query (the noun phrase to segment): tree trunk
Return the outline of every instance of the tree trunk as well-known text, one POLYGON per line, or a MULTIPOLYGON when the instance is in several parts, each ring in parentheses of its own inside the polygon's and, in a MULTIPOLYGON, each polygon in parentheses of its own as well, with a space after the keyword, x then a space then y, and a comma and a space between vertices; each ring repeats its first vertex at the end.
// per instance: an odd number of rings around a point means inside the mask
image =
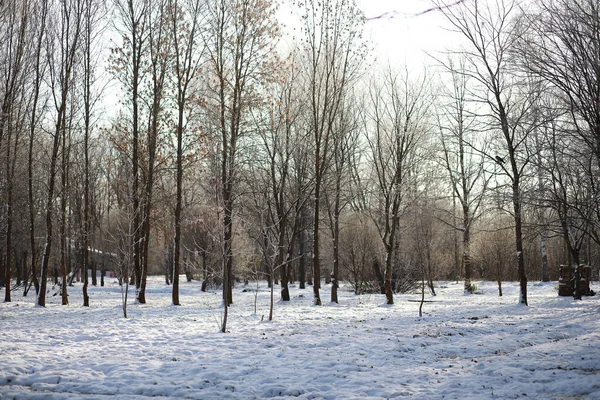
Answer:
POLYGON ((469 209, 465 206, 463 209, 463 223, 464 227, 463 234, 463 259, 465 280, 464 281, 464 294, 472 293, 472 267, 470 253, 470 230, 469 209))
POLYGON ((542 275, 542 282, 550 282, 549 273, 549 269, 547 253, 547 234, 544 229, 540 234, 540 245, 541 253, 542 275))
POLYGON ((431 292, 432 296, 436 296, 435 287, 434 288, 433 277, 433 271, 431 259, 431 244, 432 243, 428 242, 427 247, 427 269, 428 285, 431 292))
POLYGON ((382 294, 386 294, 385 280, 380 267, 379 261, 377 257, 373 257, 373 270, 374 272, 380 288, 380 293, 382 294))
POLYGON ((141 217, 139 185, 140 184, 139 169, 139 88, 141 80, 141 68, 142 62, 141 58, 142 44, 141 33, 137 31, 139 25, 136 21, 136 17, 134 7, 132 0, 128 0, 129 16, 132 25, 131 40, 131 46, 132 76, 131 80, 132 90, 131 96, 132 106, 132 186, 131 200, 133 209, 133 232, 129 232, 133 237, 133 271, 135 276, 136 296, 137 301, 142 304, 146 304, 145 293, 145 289, 142 285, 142 276, 140 255, 141 251, 140 247, 141 237, 141 217))
POLYGON ((290 256, 289 258, 289 251, 286 255, 282 265, 281 266, 281 297, 282 301, 290 301, 290 294, 288 285, 289 281, 289 275, 288 268, 290 256))
POLYGON ((225 253, 225 266, 227 274, 226 273, 227 280, 224 279, 224 289, 226 293, 226 297, 224 298, 226 301, 228 306, 233 304, 232 298, 233 276, 233 264, 232 241, 232 232, 233 224, 232 226, 231 204, 225 208, 230 210, 225 212, 225 233, 224 237, 225 253))
POLYGON ((316 170, 316 174, 317 174, 315 186, 314 216, 313 245, 313 282, 314 304, 317 305, 321 305, 320 292, 319 293, 320 285, 320 267, 319 258, 320 254, 319 247, 319 234, 320 212, 319 214, 320 206, 319 196, 320 194, 320 177, 318 176, 320 173, 319 156, 317 153, 316 170))
POLYGON ((305 241, 304 228, 302 228, 299 237, 299 254, 300 252, 299 259, 298 267, 299 289, 306 289, 306 268, 305 263, 306 265, 305 250, 305 241))
POLYGON ((11 287, 12 253, 12 243, 13 207, 12 192, 13 190, 11 168, 10 169, 11 151, 11 144, 12 128, 9 126, 7 130, 8 132, 6 138, 6 179, 7 205, 6 218, 6 253, 5 276, 5 302, 11 302, 11 287))
POLYGON ((297 263, 298 273, 299 289, 306 289, 306 262, 305 253, 306 245, 305 241, 306 237, 305 228, 305 205, 301 205, 300 210, 296 214, 297 219, 296 224, 298 224, 298 234, 296 238, 298 242, 297 244, 298 252, 296 258, 298 259, 297 263))
POLYGON ((164 263, 163 267, 164 271, 165 282, 166 286, 171 284, 170 261, 170 248, 167 243, 168 241, 167 235, 165 235, 163 249, 163 263, 164 263))
MULTIPOLYGON (((89 307, 88 283, 89 246, 90 221, 89 214, 89 201, 90 203, 89 194, 89 124, 89 108, 86 106, 86 125, 84 135, 84 205, 83 228, 83 261, 82 265, 83 281, 83 287, 82 291, 83 297, 83 307, 89 307)), ((102 286, 104 286, 103 275, 101 279, 102 286)), ((87 58, 89 63, 89 53, 87 53, 87 58)), ((86 100, 86 105, 90 104, 86 100)))
POLYGON ((202 250, 202 260, 203 280, 201 290, 201 291, 206 292, 208 283, 208 275, 207 256, 206 251, 202 250))
POLYGON ((270 296, 270 300, 269 317, 269 321, 271 321, 273 320, 273 316, 274 296, 274 285, 272 281, 273 280, 274 272, 275 271, 271 270, 270 277, 271 277, 270 296))
POLYGON ((288 284, 288 273, 287 269, 288 259, 288 253, 286 250, 284 255, 285 242, 286 220, 283 210, 283 199, 280 199, 279 203, 277 206, 278 210, 279 224, 278 247, 277 263, 276 264, 280 270, 281 288, 281 297, 282 301, 288 301, 290 300, 288 284))
MULTIPOLYGON (((23 258, 22 254, 18 259, 18 254, 15 254, 15 263, 17 279, 17 286, 19 286, 24 282, 25 286, 27 283, 26 268, 24 265, 23 258)), ((26 253, 25 256, 26 258, 26 253)))
POLYGON ((65 101, 59 110, 53 142, 49 172, 48 195, 46 203, 46 215, 45 219, 46 225, 46 234, 44 250, 42 255, 40 289, 37 300, 37 305, 41 307, 45 307, 46 301, 46 288, 49 264, 49 260, 52 244, 52 220, 54 197, 54 192, 56 176, 56 167, 58 155, 58 150, 60 146, 60 134, 64 109, 66 106, 66 93, 63 93, 63 100, 65 101))
POLYGON ((391 283, 392 258, 393 254, 393 248, 391 244, 386 245, 386 253, 384 279, 384 287, 386 298, 386 304, 390 305, 394 304, 393 295, 393 289, 391 283))
POLYGON ((61 215, 60 226, 60 260, 61 278, 62 282, 61 287, 61 299, 62 305, 68 305, 67 284, 66 258, 67 246, 67 234, 66 230, 67 226, 67 204, 68 172, 69 152, 67 144, 67 128, 63 126, 62 135, 62 146, 61 169, 61 192, 60 211, 61 215))
POLYGON ((181 239, 181 220, 182 198, 182 161, 183 151, 182 147, 183 131, 183 115, 184 111, 182 103, 181 105, 180 103, 178 113, 177 138, 176 182, 176 196, 175 219, 174 261, 174 268, 172 294, 172 299, 173 305, 179 305, 179 284, 180 262, 180 255, 181 251, 180 247, 181 239))
POLYGON ((32 279, 35 286, 36 294, 39 294, 39 281, 37 276, 36 263, 36 257, 37 251, 35 243, 35 207, 33 195, 33 163, 34 141, 37 123, 37 107, 42 79, 41 62, 41 52, 45 31, 47 11, 47 1, 43 1, 40 16, 39 32, 36 39, 35 58, 35 75, 34 92, 32 102, 29 135, 28 164, 28 191, 29 213, 29 233, 31 257, 31 269, 32 279))
POLYGON ((528 305, 527 294, 527 278, 525 272, 525 267, 523 253, 522 222, 521 203, 519 183, 518 177, 515 177, 513 183, 513 203, 515 227, 515 234, 517 255, 518 277, 519 275, 520 290, 519 303, 521 304, 528 305))
POLYGON ((339 197, 336 201, 336 207, 334 219, 334 226, 333 249, 333 270, 331 276, 331 302, 339 303, 338 299, 339 277, 339 209, 339 197))
POLYGON ((339 222, 341 210, 340 202, 341 184, 341 172, 337 172, 336 181, 334 209, 332 234, 333 238, 333 270, 331 274, 331 302, 339 303, 338 299, 339 277, 339 239, 340 231, 339 222))

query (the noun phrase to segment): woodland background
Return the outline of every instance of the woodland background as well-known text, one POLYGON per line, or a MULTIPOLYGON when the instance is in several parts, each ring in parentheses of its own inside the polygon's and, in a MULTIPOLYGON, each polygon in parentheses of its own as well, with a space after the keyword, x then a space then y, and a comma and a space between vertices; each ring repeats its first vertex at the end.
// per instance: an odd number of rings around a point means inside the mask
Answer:
POLYGON ((434 279, 463 280, 467 292, 474 290, 471 279, 481 278, 498 281, 520 281, 519 301, 527 305, 527 280, 557 280, 559 265, 598 264, 600 244, 600 10, 597 1, 435 0, 434 12, 443 14, 456 46, 431 57, 431 65, 418 70, 376 59, 364 31, 367 20, 354 0, 295 1, 288 4, 299 27, 292 35, 281 22, 277 2, 270 0, 7 0, 0 4, 0 256, 5 298, 35 289, 37 305, 45 305, 49 278, 57 283, 65 305, 71 282, 83 280, 83 305, 89 305, 88 284, 98 285, 97 278, 109 270, 136 288, 136 300, 144 304, 147 275, 163 274, 172 288, 172 302, 179 305, 179 276, 203 280, 203 287, 222 287, 226 306, 233 302, 233 283, 263 279, 280 284, 282 300, 289 300, 288 284, 312 285, 315 304, 321 304, 321 282, 332 284, 331 301, 337 302, 338 281, 348 281, 356 293, 381 292, 392 305, 394 293, 411 291, 423 281, 434 292, 434 279))

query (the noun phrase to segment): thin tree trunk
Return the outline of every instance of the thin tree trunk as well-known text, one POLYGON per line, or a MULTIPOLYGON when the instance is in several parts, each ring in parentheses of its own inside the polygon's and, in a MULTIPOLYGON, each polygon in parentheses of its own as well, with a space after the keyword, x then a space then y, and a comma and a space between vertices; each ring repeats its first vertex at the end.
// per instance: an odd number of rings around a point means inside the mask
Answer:
POLYGON ((274 272, 271 267, 271 271, 270 275, 271 277, 270 300, 269 317, 269 321, 271 321, 273 320, 273 316, 274 296, 274 285, 273 280, 274 272))
POLYGON ((391 282, 392 259, 393 255, 393 245, 388 243, 386 246, 386 253, 384 275, 384 287, 386 298, 386 304, 390 305, 394 304, 393 295, 393 290, 391 282))
POLYGON ((522 222, 522 218, 520 194, 519 181, 518 177, 515 177, 513 183, 513 203, 515 227, 515 234, 517 257, 518 274, 519 278, 520 290, 519 303, 521 304, 528 305, 527 292, 527 278, 525 272, 525 267, 523 253, 522 222))
POLYGON ((423 264, 421 264, 421 273, 422 277, 421 288, 421 299, 419 307, 419 315, 420 319, 422 317, 422 313, 423 305, 425 301, 425 272, 423 266, 423 264))
POLYGON ((141 232, 141 218, 139 184, 140 183, 139 170, 139 95, 141 76, 141 62, 142 40, 138 35, 138 24, 135 13, 133 0, 128 0, 129 16, 132 25, 131 40, 132 74, 132 92, 131 96, 132 104, 132 176, 133 180, 132 185, 133 232, 128 232, 133 235, 133 263, 135 277, 136 295, 137 301, 142 304, 146 304, 145 293, 145 289, 142 285, 142 276, 140 254, 141 256, 140 242, 142 237, 141 232))
POLYGON ((89 147, 90 125, 90 96, 91 84, 90 80, 91 76, 91 59, 90 54, 91 50, 90 25, 90 17, 88 8, 86 17, 86 48, 85 61, 86 69, 84 95, 85 99, 84 136, 84 204, 83 227, 83 261, 82 265, 83 281, 83 307, 89 307, 88 282, 89 247, 90 221, 89 211, 90 204, 89 159, 89 147))
POLYGON ((428 285, 431 292, 432 296, 436 296, 435 287, 434 288, 433 277, 433 271, 431 257, 431 239, 427 240, 426 258, 427 264, 427 271, 428 285))
POLYGON ((42 79, 41 62, 41 51, 45 32, 48 1, 44 0, 40 12, 40 16, 39 33, 37 37, 35 52, 35 77, 34 90, 32 102, 29 137, 28 162, 28 192, 29 214, 29 233, 31 257, 31 271, 32 279, 35 285, 36 295, 39 294, 39 283, 36 266, 36 257, 37 251, 35 241, 35 207, 33 195, 33 158, 34 140, 37 123, 37 109, 42 79))
POLYGON ((305 250, 305 240, 304 227, 301 228, 301 233, 299 236, 299 254, 300 252, 299 259, 298 267, 299 283, 299 289, 306 289, 306 268, 305 263, 306 265, 305 250))
POLYGON ((63 101, 62 105, 59 109, 57 122, 53 140, 53 144, 51 156, 51 162, 49 172, 48 195, 46 205, 46 215, 45 219, 46 225, 46 234, 44 250, 42 256, 40 287, 37 300, 37 305, 41 307, 45 307, 46 299, 46 288, 49 264, 49 260, 52 244, 52 230, 53 226, 52 221, 52 212, 54 200, 54 193, 56 177, 56 168, 58 156, 58 152, 60 145, 60 134, 64 116, 64 112, 66 107, 66 90, 63 94, 63 101))
MULTIPOLYGON (((320 288, 320 266, 319 259, 320 255, 319 244, 320 202, 319 198, 320 194, 320 179, 321 181, 320 172, 321 169, 319 161, 320 157, 317 153, 316 159, 316 166, 315 171, 316 175, 315 182, 314 218, 313 237, 313 285, 314 301, 315 305, 322 305, 319 290, 320 288)), ((317 152, 321 151, 317 149, 317 152)))
POLYGON ((12 253, 13 207, 13 186, 11 170, 11 144, 12 128, 9 121, 9 126, 7 130, 6 141, 6 190, 7 194, 6 229, 6 253, 5 276, 5 302, 11 302, 11 285, 12 253))
POLYGON ((278 265, 280 269, 281 287, 281 297, 282 301, 290 301, 290 297, 288 285, 288 252, 286 251, 284 256, 285 227, 285 218, 282 216, 280 220, 279 228, 278 249, 277 265, 278 265))
POLYGON ((62 143, 61 170, 61 203, 60 210, 61 214, 60 227, 60 253, 61 285, 61 299, 62 305, 68 305, 66 266, 67 236, 66 230, 67 220, 67 199, 68 177, 68 171, 67 173, 69 153, 67 145, 67 130, 65 125, 62 131, 62 143))
POLYGON ((181 243, 181 220, 182 198, 182 178, 183 170, 182 165, 183 151, 182 147, 183 133, 183 116, 184 110, 183 105, 180 101, 178 113, 177 139, 176 184, 176 197, 175 220, 175 232, 174 255, 174 272, 173 277, 172 300, 174 305, 179 305, 179 283, 181 243))
POLYGON ((464 226, 463 235, 463 261, 465 273, 464 290, 465 294, 472 292, 472 268, 470 252, 470 225, 468 208, 464 206, 463 211, 463 222, 464 226))
MULTIPOLYGON (((20 28, 16 39, 16 48, 11 50, 9 62, 10 66, 6 82, 4 97, 2 108, 2 115, 0 115, 0 145, 3 140, 4 131, 5 127, 7 131, 6 144, 6 193, 7 197, 6 246, 5 287, 5 302, 11 302, 11 274, 13 260, 11 256, 12 248, 13 212, 13 180, 15 161, 11 161, 11 139, 13 128, 11 119, 12 119, 13 106, 16 101, 17 85, 23 69, 22 61, 25 48, 26 40, 25 36, 28 25, 28 21, 29 13, 27 7, 27 3, 23 3, 19 23, 20 28)), ((18 132, 15 132, 15 146, 12 158, 17 155, 18 132)), ((17 15, 16 7, 13 15, 17 15)))
MULTIPOLYGON (((335 196, 333 214, 333 227, 332 231, 333 243, 333 270, 331 276, 331 302, 339 303, 338 299, 339 277, 339 242, 340 228, 339 224, 341 209, 340 201, 341 185, 341 171, 337 171, 336 175, 335 196)), ((338 159, 337 161, 338 154, 336 154, 336 166, 338 163, 338 159)))
MULTIPOLYGON (((71 73, 75 63, 75 57, 79 42, 81 23, 81 14, 72 14, 62 15, 62 31, 68 33, 66 39, 67 43, 61 43, 61 58, 57 65, 61 70, 59 83, 60 97, 57 103, 57 118, 54 133, 50 162, 48 188, 48 194, 46 206, 46 237, 44 249, 42 257, 40 291, 38 295, 37 306, 45 306, 46 288, 46 283, 52 244, 52 230, 53 226, 52 222, 53 208, 59 148, 60 148, 61 134, 66 128, 66 122, 67 102, 69 91, 71 84, 71 73), (70 24, 74 24, 74 31, 71 31, 71 26, 65 29, 65 24, 70 24)), ((74 13, 80 12, 80 10, 71 10, 66 7, 62 7, 61 12, 74 13)))
POLYGON ((339 209, 339 194, 336 194, 336 203, 334 213, 334 221, 333 254, 333 268, 331 284, 332 284, 331 291, 331 302, 339 303, 338 299, 339 277, 339 218, 340 214, 339 209))
POLYGON ((541 253, 542 275, 542 282, 549 282, 550 280, 549 275, 549 271, 547 251, 547 234, 544 227, 540 235, 540 245, 541 253))
POLYGON ((206 292, 208 283, 208 272, 207 259, 206 251, 202 250, 202 264, 203 276, 203 280, 201 288, 201 291, 206 292))

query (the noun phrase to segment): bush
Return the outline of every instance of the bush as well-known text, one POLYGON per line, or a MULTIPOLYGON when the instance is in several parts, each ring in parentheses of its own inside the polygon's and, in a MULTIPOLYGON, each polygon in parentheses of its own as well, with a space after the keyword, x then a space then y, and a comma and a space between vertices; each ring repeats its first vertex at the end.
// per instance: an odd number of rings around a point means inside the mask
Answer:
POLYGON ((479 289, 476 284, 471 284, 471 285, 468 290, 469 293, 474 294, 484 294, 484 291, 479 289))

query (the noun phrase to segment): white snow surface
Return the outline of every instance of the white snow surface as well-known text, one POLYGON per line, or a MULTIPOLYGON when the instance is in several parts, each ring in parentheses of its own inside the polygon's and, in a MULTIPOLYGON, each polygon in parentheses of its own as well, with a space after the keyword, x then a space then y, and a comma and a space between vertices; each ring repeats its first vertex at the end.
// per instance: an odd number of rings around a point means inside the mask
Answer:
POLYGON ((556 284, 529 283, 529 306, 518 305, 518 282, 503 283, 504 297, 498 297, 494 282, 477 282, 484 294, 464 296, 462 282, 437 282, 437 297, 427 296, 422 319, 418 317, 419 295, 396 295, 394 306, 384 306, 384 295, 355 295, 342 286, 339 305, 326 302, 330 295, 328 284, 321 289, 324 306, 313 306, 312 286, 302 291, 292 284, 290 303, 276 302, 273 321, 268 323, 269 290, 261 283, 258 294, 258 313, 254 313, 255 284, 235 287, 227 333, 220 333, 218 325, 222 312, 220 291, 200 292, 200 282, 181 283, 181 306, 171 306, 171 288, 158 278, 149 278, 145 306, 132 300, 128 307, 129 319, 122 318, 120 287, 110 278, 105 287, 89 287, 91 308, 82 307, 81 284, 69 288, 70 306, 60 306, 60 296, 49 296, 46 308, 35 307, 33 290, 27 298, 13 291, 13 302, 0 304, 0 399, 144 399, 148 398, 233 399, 297 398, 302 399, 380 399, 409 397, 413 399, 600 399, 600 295, 578 301, 557 295, 556 284))

